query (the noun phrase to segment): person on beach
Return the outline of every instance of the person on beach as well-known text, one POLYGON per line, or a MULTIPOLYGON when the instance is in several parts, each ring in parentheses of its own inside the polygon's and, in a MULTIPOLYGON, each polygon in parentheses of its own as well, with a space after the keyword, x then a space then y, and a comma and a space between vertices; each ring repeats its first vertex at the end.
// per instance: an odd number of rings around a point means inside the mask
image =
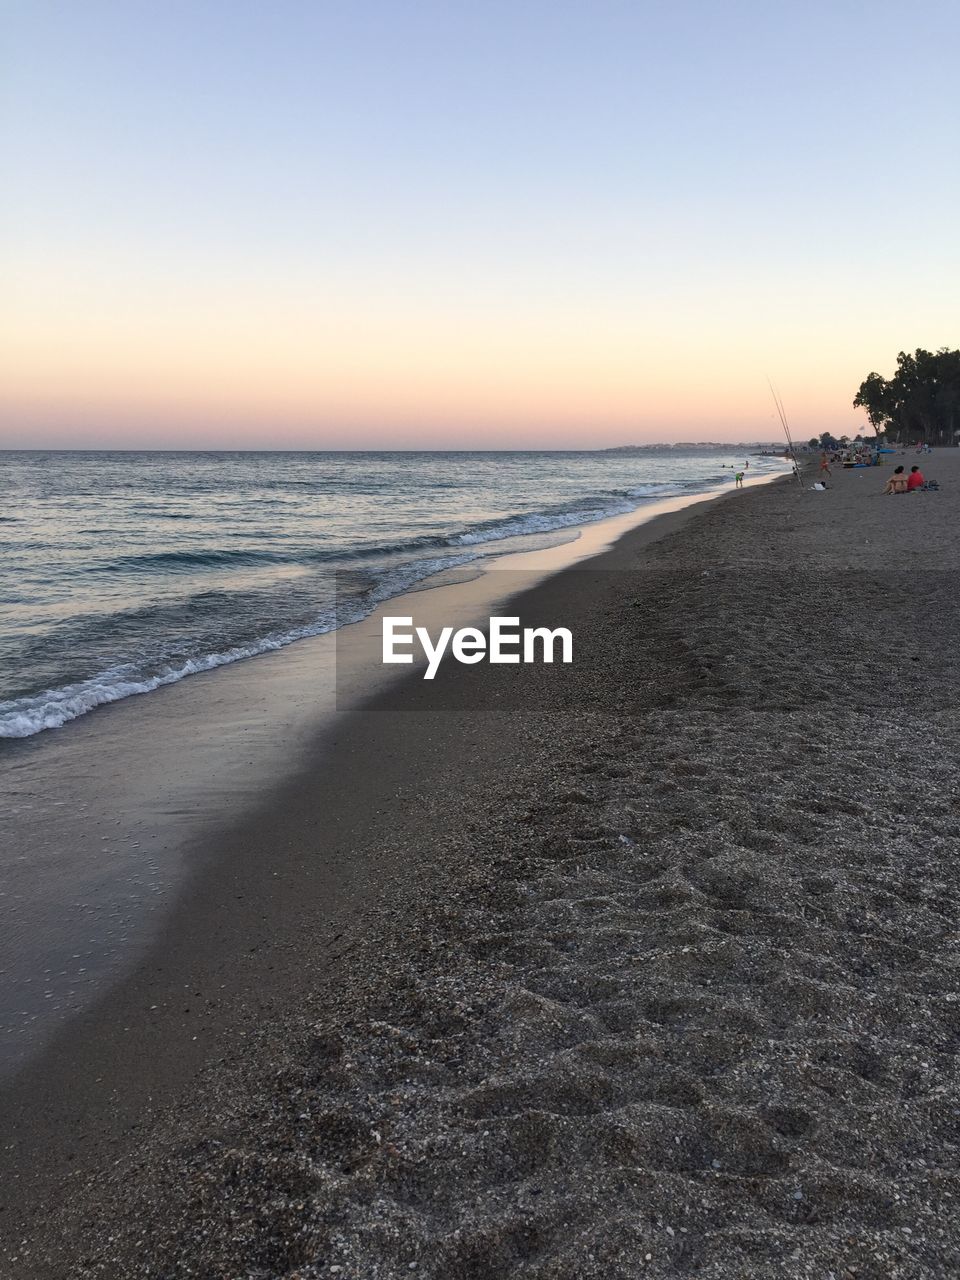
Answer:
POLYGON ((743 487, 744 473, 743 471, 737 471, 735 474, 735 487, 739 488, 743 487))
POLYGON ((906 493, 908 482, 905 474, 903 465, 898 465, 895 469, 894 473, 890 476, 883 491, 884 495, 889 494, 906 493))
POLYGON ((907 492, 911 492, 922 487, 926 481, 918 465, 914 465, 907 480, 906 487, 907 492))
POLYGON ((827 455, 825 451, 821 454, 820 469, 821 479, 824 475, 833 477, 830 469, 827 455))

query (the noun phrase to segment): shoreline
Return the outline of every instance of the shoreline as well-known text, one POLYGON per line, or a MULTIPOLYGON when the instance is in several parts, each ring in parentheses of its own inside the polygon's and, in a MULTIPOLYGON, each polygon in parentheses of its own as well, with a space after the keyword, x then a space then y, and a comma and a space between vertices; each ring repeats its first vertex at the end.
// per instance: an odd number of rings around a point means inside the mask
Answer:
POLYGON ((316 753, 318 736, 333 734, 338 720, 404 674, 381 664, 376 627, 385 611, 422 612, 429 617, 474 622, 487 617, 498 595, 523 589, 603 549, 629 528, 645 525, 662 513, 714 499, 716 491, 662 500, 584 527, 578 537, 546 548, 502 553, 477 561, 475 574, 456 584, 440 585, 442 578, 384 602, 361 622, 171 684, 146 696, 122 699, 56 730, 4 744, 5 769, 0 791, 11 845, 30 854, 7 866, 6 935, 0 947, 5 992, 0 1007, 0 1080, 26 1068, 44 1042, 116 984, 156 940, 209 843, 297 773, 301 756, 316 753))
MULTIPOLYGON (((859 502, 853 475, 823 497, 773 485, 622 538, 604 557, 546 580, 525 600, 532 617, 570 610, 593 640, 592 658, 568 687, 543 677, 518 709, 511 673, 465 673, 383 697, 338 728, 331 776, 275 797, 273 811, 233 835, 229 905, 222 874, 196 886, 195 921, 219 920, 220 936, 201 942, 186 924, 173 953, 216 956, 206 1034, 178 1007, 144 1011, 147 987, 128 987, 126 1009, 145 1023, 114 1051, 109 1026, 93 1019, 73 1042, 72 1095, 40 1114, 19 1110, 20 1140, 76 1156, 71 1204, 46 1226, 33 1219, 35 1275, 160 1275, 181 1264, 289 1275, 320 1258, 352 1275, 397 1275, 412 1259, 426 1275, 505 1275, 553 1256, 553 1275, 633 1276, 648 1250, 659 1267, 681 1266, 678 1248, 693 1249, 708 1275, 820 1274, 846 1232, 870 1266, 911 1264, 912 1251, 931 1248, 926 1275, 946 1274, 954 1243, 920 1234, 920 1187, 904 1174, 900 1210, 876 1208, 884 1196, 852 1173, 839 1136, 846 1125, 884 1170, 894 1115, 916 1145, 925 1113, 889 1081, 920 1071, 918 1053, 889 1046, 887 982, 901 983, 918 1051, 939 1067, 938 1008, 927 1008, 925 969, 904 957, 940 946, 950 903, 950 814, 924 802, 925 827, 895 816, 884 790, 895 782, 897 806, 922 783, 910 752, 935 723, 942 755, 924 766, 935 796, 955 752, 953 669, 933 650, 903 677, 940 693, 930 721, 908 728, 876 718, 877 685, 839 690, 824 708, 797 684, 804 646, 831 660, 882 633, 848 624, 879 612, 886 642, 935 623, 929 591, 908 616, 877 590, 876 556, 893 521, 897 569, 931 563, 929 517, 940 520, 933 567, 957 552, 948 506, 859 502), (869 804, 854 807, 822 776, 832 760, 859 761, 867 724, 875 740, 898 742, 881 787, 869 781, 869 804), (898 869, 922 857, 938 899, 899 900, 898 869), (263 847, 280 851, 285 881, 251 907, 263 847), (203 1074, 201 1040, 231 1022, 236 1039, 203 1074), (257 1167, 271 1210, 238 1231, 257 1167), (837 1122, 803 1094, 832 1069, 837 1122), (185 1087, 198 1078, 203 1092, 176 1114, 163 1054, 185 1087), (580 1206, 555 1162, 553 1146, 575 1153, 580 1206), (865 1137, 852 1086, 870 1090, 877 1121, 865 1137), (370 1178, 391 1206, 387 1219, 364 1211, 370 1178), (310 1241, 281 1208, 295 1183, 310 1241), (302 1149, 316 1173, 296 1178, 283 1151, 302 1149), (83 1246, 83 1269, 66 1270, 60 1249, 83 1246), (822 1055, 788 1081, 786 1063, 812 1052, 822 1055), (137 1239, 149 1240, 147 1269, 130 1268, 137 1239), (817 594, 791 590, 811 561, 817 594), (882 925, 855 913, 867 889, 882 925), (111 1067, 121 1087, 110 1097, 95 1076, 111 1067), (198 1176, 219 1190, 208 1202, 189 1191, 198 1176), (680 1162, 655 1137, 664 1127, 678 1138, 680 1162), (293 1112, 270 1094, 280 1078, 282 1096, 305 1095, 293 1112), (391 1155, 368 1136, 389 1126, 391 1155), (228 1149, 246 1152, 226 1183, 228 1149), (325 1219, 336 1185, 336 1233, 325 1219), (127 1194, 139 1220, 123 1226, 127 1194), (716 1270, 720 1245, 736 1265, 716 1270), (459 1158, 436 1147, 446 1133, 459 1158), (334 785, 338 767, 354 791, 334 785)), ((53 1066, 19 1093, 19 1108, 56 1096, 53 1066)), ((35 1191, 59 1173, 38 1167, 35 1191)), ((17 1198, 30 1223, 29 1187, 17 1198)), ((172 969, 157 979, 181 991, 172 969)), ((16 1089, 4 1101, 17 1121, 16 1089)))
MULTIPOLYGON (((209 1040, 219 1041, 229 1025, 234 1043, 251 1032, 245 1027, 280 1000, 296 972, 258 964, 256 978, 245 970, 237 981, 223 971, 229 957, 252 953, 244 939, 257 936, 252 952, 289 949, 289 936, 271 943, 259 904, 270 879, 260 864, 260 849, 271 849, 279 864, 286 858, 285 875, 311 877, 315 870, 275 850, 276 814, 292 815, 298 840, 322 810, 348 829, 359 824, 356 815, 381 808, 407 779, 408 763, 385 769, 387 751, 373 749, 374 761, 358 763, 358 755, 370 754, 369 715, 391 714, 397 691, 409 690, 414 700, 433 699, 445 715, 444 680, 425 686, 418 669, 376 669, 377 622, 384 610, 426 601, 432 617, 454 605, 457 618, 478 620, 495 602, 533 597, 552 581, 580 572, 583 563, 599 568, 627 540, 639 550, 680 528, 703 508, 734 496, 732 490, 672 499, 586 527, 586 537, 542 551, 507 553, 467 583, 413 592, 388 600, 362 622, 249 661, 278 670, 287 658, 285 684, 296 688, 303 678, 288 662, 303 655, 301 669, 313 667, 318 649, 322 671, 337 668, 342 641, 365 632, 347 680, 339 679, 319 711, 312 705, 297 746, 307 759, 295 765, 291 748, 251 803, 237 795, 239 812, 217 814, 187 838, 174 900, 139 959, 85 1009, 73 1014, 20 1069, 0 1082, 0 1128, 34 1148, 68 1149, 71 1164, 98 1127, 115 1143, 156 1096, 191 1079, 209 1058, 209 1040), (84 1062, 87 1087, 63 1109, 46 1110, 49 1100, 69 1097, 78 1090, 75 1061, 84 1062), (114 1072, 119 1056, 123 1095, 104 1100, 99 1086, 114 1072), (173 991, 196 988, 183 1016, 174 1013, 173 991), (43 1116, 44 1136, 38 1144, 31 1133, 38 1108, 43 1116), (192 978, 185 985, 172 975, 169 958, 192 978), (88 1118, 103 1108, 108 1113, 102 1126, 88 1118), (337 694, 346 688, 347 711, 337 707, 337 694), (232 899, 225 917, 221 897, 225 890, 232 899), (149 1074, 138 1081, 141 1063, 149 1064, 149 1074), (260 989, 247 1007, 254 980, 260 989), (311 797, 316 773, 323 779, 311 797), (144 1011, 156 1015, 144 1025, 144 1011)), ((334 946, 361 906, 381 892, 371 884, 373 868, 343 859, 337 850, 320 872, 323 914, 334 946)), ((191 677, 191 681, 222 684, 240 671, 236 665, 191 677)), ((296 931, 283 916, 284 902, 274 899, 272 928, 285 936, 296 931)), ((0 1154, 0 1180, 6 1181, 22 1161, 0 1154)), ((128 715, 131 700, 102 709, 107 716, 128 715)), ((396 752, 402 760, 406 722, 396 731, 396 752)), ((160 692, 173 703, 188 681, 160 692)), ((753 486, 782 482, 784 477, 754 478, 753 486)), ((502 764, 498 751, 488 767, 498 771, 502 764)))
MULTIPOLYGON (((53 675, 51 686, 44 691, 15 693, 9 702, 0 698, 0 743, 25 740, 70 724, 97 710, 180 683, 184 679, 281 651, 305 640, 315 639, 337 629, 336 620, 318 603, 319 612, 311 622, 291 619, 288 632, 267 626, 269 619, 262 617, 259 629, 233 643, 225 638, 217 645, 207 636, 205 646, 181 654, 165 668, 124 663, 126 675, 99 670, 60 682, 53 675)), ((446 573, 428 552, 452 552, 451 569, 470 564, 481 573, 485 561, 516 550, 523 552, 542 542, 544 549, 576 540, 584 528, 618 522, 619 517, 644 519, 647 508, 655 509, 672 497, 684 499, 715 494, 727 485, 719 471, 710 479, 652 479, 649 484, 626 490, 615 489, 597 499, 599 507, 572 508, 562 511, 505 512, 477 526, 422 542, 425 560, 413 559, 376 584, 389 594, 374 591, 372 599, 416 593, 420 585, 446 573), (670 494, 649 492, 653 490, 671 490, 670 494)), ((760 476, 778 461, 760 462, 760 476)), ((377 607, 368 600, 364 607, 377 607)), ((343 555, 350 556, 347 543, 343 555)))

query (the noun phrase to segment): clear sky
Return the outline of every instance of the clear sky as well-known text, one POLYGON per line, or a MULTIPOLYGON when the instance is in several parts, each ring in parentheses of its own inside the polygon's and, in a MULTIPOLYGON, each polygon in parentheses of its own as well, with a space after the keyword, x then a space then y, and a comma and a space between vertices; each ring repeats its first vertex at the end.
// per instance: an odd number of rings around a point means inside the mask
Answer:
POLYGON ((409 447, 588 446, 671 439, 774 439, 779 431, 765 377, 776 382, 797 436, 859 427, 849 403, 867 372, 891 373, 900 348, 960 346, 959 6, 955 0, 904 3, 548 0, 0 0, 3 31, 0 77, 0 444, 11 446, 409 447))

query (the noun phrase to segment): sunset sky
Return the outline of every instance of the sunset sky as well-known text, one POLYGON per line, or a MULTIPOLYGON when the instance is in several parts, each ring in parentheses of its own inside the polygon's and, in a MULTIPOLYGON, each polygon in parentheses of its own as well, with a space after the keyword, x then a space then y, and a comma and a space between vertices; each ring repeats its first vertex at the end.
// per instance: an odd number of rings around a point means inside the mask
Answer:
POLYGON ((862 426, 849 402, 870 370, 891 373, 900 348, 960 346, 960 157, 958 153, 960 9, 956 1, 798 4, 583 0, 359 0, 352 4, 302 0, 0 0, 4 32, 0 86, 0 445, 16 447, 588 447, 657 440, 775 439, 779 431, 765 377, 776 382, 797 436, 862 426))

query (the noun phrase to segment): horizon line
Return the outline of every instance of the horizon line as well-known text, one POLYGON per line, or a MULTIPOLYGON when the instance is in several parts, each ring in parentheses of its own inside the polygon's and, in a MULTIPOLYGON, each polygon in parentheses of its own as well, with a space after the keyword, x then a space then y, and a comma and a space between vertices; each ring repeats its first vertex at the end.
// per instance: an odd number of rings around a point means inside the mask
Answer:
POLYGON ((704 447, 719 448, 755 447, 770 444, 783 447, 777 440, 704 441, 674 441, 606 446, 554 448, 542 447, 512 448, 433 448, 407 447, 328 448, 320 447, 303 448, 251 447, 197 447, 191 448, 152 446, 139 447, 81 446, 57 446, 35 447, 0 446, 0 453, 184 453, 425 453, 545 453, 617 452, 631 449, 692 448, 704 447))

